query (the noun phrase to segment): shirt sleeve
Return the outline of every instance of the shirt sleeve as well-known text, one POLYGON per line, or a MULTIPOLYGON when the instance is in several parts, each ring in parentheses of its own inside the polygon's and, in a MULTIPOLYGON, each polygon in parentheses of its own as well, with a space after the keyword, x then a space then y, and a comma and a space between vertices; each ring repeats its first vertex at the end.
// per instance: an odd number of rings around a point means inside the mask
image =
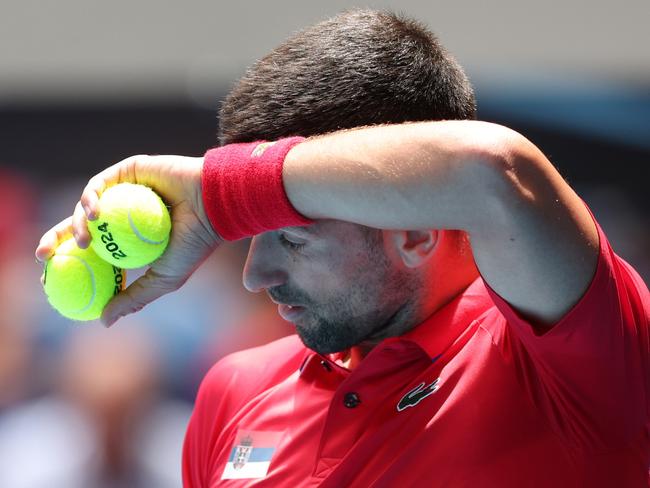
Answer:
POLYGON ((266 345, 233 353, 219 360, 208 372, 200 385, 192 415, 189 422, 184 441, 182 459, 183 488, 195 488, 211 486, 216 476, 220 476, 224 466, 216 464, 221 451, 230 447, 228 434, 223 429, 253 397, 292 374, 299 367, 308 351, 301 343, 297 336, 293 335, 272 342, 266 345))
POLYGON ((514 364, 518 378, 536 406, 546 417, 552 428, 568 442, 607 449, 617 446, 621 448, 640 443, 648 444, 649 424, 648 394, 650 373, 650 343, 648 331, 650 300, 648 289, 634 269, 614 253, 602 229, 596 222, 600 242, 597 269, 590 285, 580 301, 557 323, 545 333, 541 333, 486 284, 494 303, 506 320, 495 340, 505 358, 514 364))
POLYGON ((183 488, 197 488, 208 486, 210 456, 214 449, 214 440, 223 424, 229 415, 227 403, 224 398, 233 380, 233 376, 224 364, 226 360, 222 360, 212 367, 200 385, 196 400, 194 409, 187 428, 183 446, 182 463, 183 488))
POLYGON ((183 484, 184 488, 195 488, 209 486, 214 474, 215 462, 220 450, 224 448, 223 428, 244 404, 255 394, 257 385, 264 384, 264 376, 250 359, 252 352, 258 349, 251 349, 228 355, 213 365, 202 381, 198 391, 194 409, 188 425, 184 441, 182 460, 183 484))

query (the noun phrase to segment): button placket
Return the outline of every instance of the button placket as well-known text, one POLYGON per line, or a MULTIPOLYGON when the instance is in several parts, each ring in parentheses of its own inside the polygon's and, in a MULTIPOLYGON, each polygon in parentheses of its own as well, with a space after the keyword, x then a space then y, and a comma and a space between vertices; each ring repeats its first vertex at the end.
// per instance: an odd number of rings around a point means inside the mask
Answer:
MULTIPOLYGON (((343 459, 356 442, 363 436, 380 428, 377 424, 369 423, 370 419, 381 410, 389 411, 393 415, 394 403, 385 401, 391 399, 402 389, 405 382, 431 365, 431 358, 418 347, 397 343, 379 346, 372 351, 356 369, 351 371, 338 386, 328 413, 318 453, 318 460, 315 472, 320 473, 326 471, 333 461, 343 459)), ((335 363, 331 365, 336 371, 339 367, 335 363)))

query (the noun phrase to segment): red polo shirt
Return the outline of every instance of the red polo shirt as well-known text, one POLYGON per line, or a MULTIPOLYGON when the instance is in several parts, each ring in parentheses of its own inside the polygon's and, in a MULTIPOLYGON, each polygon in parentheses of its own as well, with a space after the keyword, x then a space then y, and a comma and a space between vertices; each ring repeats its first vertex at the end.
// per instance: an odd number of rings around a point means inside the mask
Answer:
POLYGON ((305 348, 296 336, 228 356, 213 367, 202 383, 184 445, 183 472, 185 487, 445 487, 634 487, 647 486, 650 457, 648 401, 650 348, 648 330, 650 301, 647 288, 633 269, 614 254, 600 228, 600 258, 590 288, 576 306, 546 334, 540 334, 479 279, 453 301, 406 335, 381 342, 352 372, 305 348))

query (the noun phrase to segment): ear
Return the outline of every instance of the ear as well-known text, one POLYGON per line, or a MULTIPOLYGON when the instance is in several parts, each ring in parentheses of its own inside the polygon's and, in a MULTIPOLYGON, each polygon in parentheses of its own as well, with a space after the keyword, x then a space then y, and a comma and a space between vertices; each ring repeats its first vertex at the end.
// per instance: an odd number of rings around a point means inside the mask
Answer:
POLYGON ((414 231, 389 231, 390 239, 392 244, 403 262, 407 267, 414 268, 421 266, 433 256, 440 240, 440 231, 436 230, 418 230, 414 231))

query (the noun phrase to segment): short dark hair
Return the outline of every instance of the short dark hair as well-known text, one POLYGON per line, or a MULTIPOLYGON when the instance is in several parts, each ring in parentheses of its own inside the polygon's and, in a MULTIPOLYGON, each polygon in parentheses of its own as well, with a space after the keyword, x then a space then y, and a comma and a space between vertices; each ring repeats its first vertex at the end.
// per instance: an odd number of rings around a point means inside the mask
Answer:
POLYGON ((431 32, 417 21, 390 12, 356 9, 345 12, 300 31, 253 65, 237 83, 224 101, 220 113, 219 140, 221 144, 259 140, 274 140, 292 135, 311 136, 338 130, 369 125, 429 120, 474 119, 477 111, 472 87, 461 67, 446 51, 431 32))

